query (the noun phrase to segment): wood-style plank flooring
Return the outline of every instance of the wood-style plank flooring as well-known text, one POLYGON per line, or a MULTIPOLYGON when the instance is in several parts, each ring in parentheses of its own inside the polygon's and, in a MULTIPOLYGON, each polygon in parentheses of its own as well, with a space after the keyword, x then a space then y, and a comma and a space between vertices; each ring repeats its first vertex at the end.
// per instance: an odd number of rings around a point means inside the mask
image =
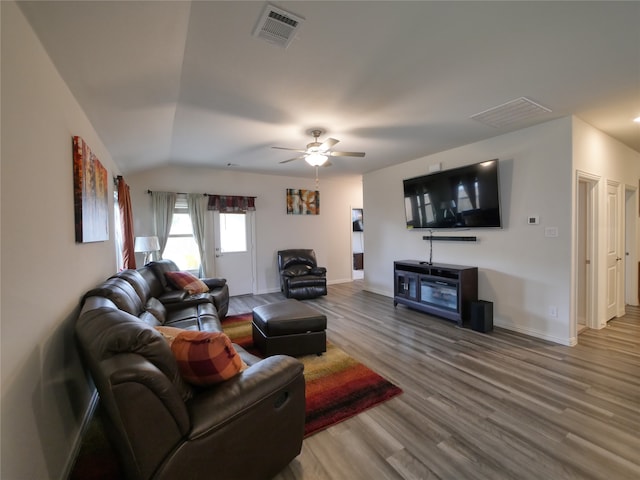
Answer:
MULTIPOLYGON (((305 301, 328 315, 327 339, 403 389, 404 394, 304 440, 302 453, 275 479, 280 480, 369 479, 551 479, 640 479, 640 308, 627 306, 627 315, 611 321, 605 329, 584 331, 576 347, 567 347, 497 328, 487 335, 458 327, 453 323, 399 306, 394 308, 392 299, 362 290, 362 281, 329 286, 328 296, 305 301)), ((230 314, 250 311, 255 306, 282 300, 282 294, 232 297, 230 314)))

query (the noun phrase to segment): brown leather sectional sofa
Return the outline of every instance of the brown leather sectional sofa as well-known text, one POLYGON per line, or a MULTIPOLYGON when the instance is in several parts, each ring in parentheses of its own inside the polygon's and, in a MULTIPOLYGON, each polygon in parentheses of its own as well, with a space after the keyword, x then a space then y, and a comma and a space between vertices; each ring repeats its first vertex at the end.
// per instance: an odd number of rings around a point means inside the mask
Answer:
POLYGON ((193 386, 183 381, 168 343, 154 327, 160 325, 208 331, 221 331, 220 316, 225 314, 228 307, 228 287, 221 280, 207 280, 212 292, 192 295, 169 288, 163 271, 176 268, 173 262, 159 261, 138 269, 120 272, 86 293, 76 327, 76 333, 81 352, 95 384, 108 419, 106 427, 128 479, 267 479, 275 475, 300 453, 305 422, 305 387, 302 364, 292 357, 277 355, 263 360, 233 345, 249 368, 229 380, 206 388, 193 386))

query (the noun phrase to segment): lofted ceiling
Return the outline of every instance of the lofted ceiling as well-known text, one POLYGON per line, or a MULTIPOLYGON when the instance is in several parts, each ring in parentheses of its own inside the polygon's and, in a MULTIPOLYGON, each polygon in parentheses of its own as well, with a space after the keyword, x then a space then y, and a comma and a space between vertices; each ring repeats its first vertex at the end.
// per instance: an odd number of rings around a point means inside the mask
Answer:
POLYGON ((312 168, 302 160, 279 164, 297 154, 270 147, 304 148, 313 139, 307 131, 318 127, 340 141, 334 149, 366 152, 365 158, 332 157, 332 166, 321 169, 321 176, 360 174, 568 115, 575 115, 640 152, 640 124, 632 122, 640 113, 640 2, 547 2, 311 1, 273 2, 276 6, 304 19, 288 49, 277 46, 251 35, 267 3, 246 1, 137 1, 37 2, 19 1, 19 5, 59 71, 124 174, 163 165, 206 166, 294 176, 312 175, 312 168), (494 128, 469 117, 523 96, 550 110, 494 128))

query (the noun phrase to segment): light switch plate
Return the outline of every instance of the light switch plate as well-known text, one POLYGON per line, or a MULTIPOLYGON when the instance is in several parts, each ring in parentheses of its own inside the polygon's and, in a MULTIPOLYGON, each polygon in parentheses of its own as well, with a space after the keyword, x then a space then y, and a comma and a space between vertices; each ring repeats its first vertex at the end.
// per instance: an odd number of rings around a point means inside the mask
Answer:
POLYGON ((554 237, 558 237, 558 227, 545 227, 545 237, 550 237, 548 238, 554 237))

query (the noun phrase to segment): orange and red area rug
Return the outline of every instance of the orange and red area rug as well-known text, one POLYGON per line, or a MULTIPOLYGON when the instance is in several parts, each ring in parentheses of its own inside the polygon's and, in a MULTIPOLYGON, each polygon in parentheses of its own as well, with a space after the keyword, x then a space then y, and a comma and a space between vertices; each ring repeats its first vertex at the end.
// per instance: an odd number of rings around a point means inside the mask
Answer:
MULTIPOLYGON (((305 437, 324 429, 402 393, 401 389, 351 357, 333 344, 327 343, 327 352, 320 356, 314 354, 297 358, 304 364, 304 374, 306 385, 306 412, 305 437)), ((252 313, 227 318, 223 323, 224 330, 233 342, 243 347, 252 353, 259 355, 253 348, 251 325, 252 313)))
MULTIPOLYGON (((402 393, 401 389, 360 363, 329 342, 326 353, 320 356, 314 354, 297 358, 304 364, 304 374, 306 385, 306 412, 305 433, 306 437, 356 415, 393 397, 402 393)), ((70 480, 109 480, 121 478, 115 455, 103 433, 100 415, 98 414, 90 426, 84 440, 70 480)), ((243 347, 252 353, 259 355, 253 346, 251 327, 252 313, 227 317, 223 322, 223 329, 233 342, 243 347)))

